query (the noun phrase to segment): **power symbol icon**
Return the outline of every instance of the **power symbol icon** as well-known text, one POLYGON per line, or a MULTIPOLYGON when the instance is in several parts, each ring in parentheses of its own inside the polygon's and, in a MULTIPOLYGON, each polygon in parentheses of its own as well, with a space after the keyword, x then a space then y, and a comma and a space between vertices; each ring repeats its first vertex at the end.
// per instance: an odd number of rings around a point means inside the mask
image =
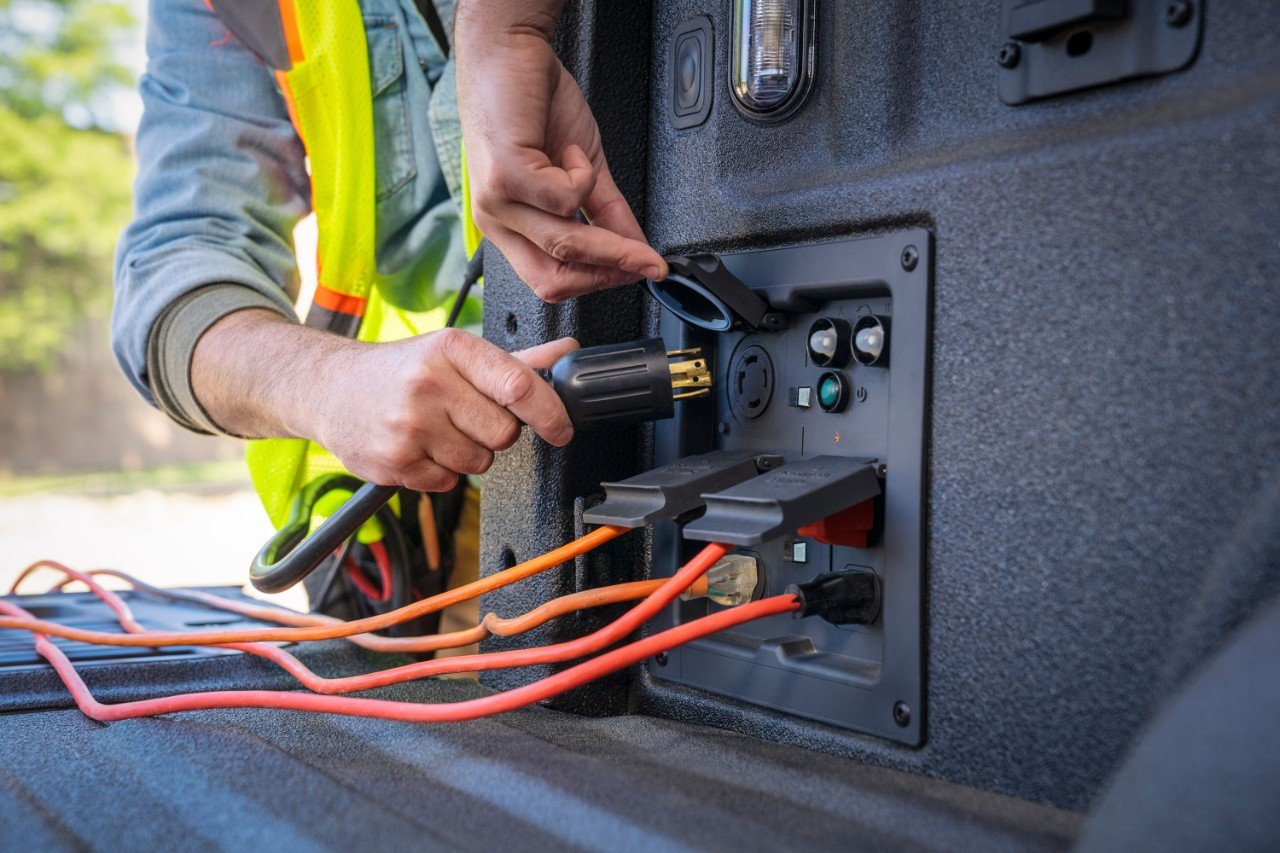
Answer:
POLYGON ((865 402, 868 395, 867 389, 863 386, 858 386, 855 391, 855 398, 857 402, 865 402))

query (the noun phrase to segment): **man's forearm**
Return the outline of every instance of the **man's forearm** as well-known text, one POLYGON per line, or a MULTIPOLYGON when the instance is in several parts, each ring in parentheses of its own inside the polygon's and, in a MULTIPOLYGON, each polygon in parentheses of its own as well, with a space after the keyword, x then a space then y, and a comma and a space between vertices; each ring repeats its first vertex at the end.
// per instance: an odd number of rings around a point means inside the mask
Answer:
POLYGON ((209 417, 224 431, 247 438, 290 437, 315 437, 314 414, 329 405, 324 398, 340 393, 325 381, 336 372, 333 368, 364 345, 290 321, 271 311, 253 309, 234 312, 216 323, 199 339, 191 364, 191 384, 197 400, 209 417))

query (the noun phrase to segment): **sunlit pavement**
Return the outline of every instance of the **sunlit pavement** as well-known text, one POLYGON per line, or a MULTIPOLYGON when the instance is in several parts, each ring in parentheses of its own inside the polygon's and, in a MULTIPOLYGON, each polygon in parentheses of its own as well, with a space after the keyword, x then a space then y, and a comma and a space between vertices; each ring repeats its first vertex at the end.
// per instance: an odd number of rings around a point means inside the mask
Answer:
MULTIPOLYGON (((111 496, 42 493, 0 498, 0 584, 6 592, 16 575, 28 564, 42 558, 55 559, 76 569, 117 568, 157 586, 247 585, 248 562, 273 531, 256 496, 248 487, 211 495, 147 489, 111 496)), ((305 609, 305 597, 300 587, 277 596, 258 596, 298 609, 305 609)), ((23 592, 43 591, 54 583, 53 572, 24 583, 23 592)))

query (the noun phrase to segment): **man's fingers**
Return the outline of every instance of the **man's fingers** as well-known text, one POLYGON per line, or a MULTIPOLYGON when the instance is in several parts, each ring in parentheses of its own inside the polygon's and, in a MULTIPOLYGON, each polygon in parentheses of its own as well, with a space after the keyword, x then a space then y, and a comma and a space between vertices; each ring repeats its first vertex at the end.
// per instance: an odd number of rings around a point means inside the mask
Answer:
POLYGON ((571 297, 636 281, 637 275, 614 268, 581 263, 560 261, 551 257, 518 233, 499 228, 487 235, 508 260, 516 272, 529 286, 539 298, 552 303, 571 297))
POLYGON ((592 193, 581 207, 591 222, 626 237, 648 243, 644 233, 632 210, 613 179, 610 168, 602 153, 596 166, 596 180, 592 193))
POLYGON ((597 171, 590 159, 580 146, 573 144, 567 147, 561 154, 561 167, 570 180, 570 184, 580 193, 578 205, 570 215, 574 215, 586 202, 594 191, 597 180, 597 171))
POLYGON ((568 337, 544 343, 527 349, 510 353, 533 369, 548 369, 562 356, 580 348, 579 343, 573 338, 568 337))
POLYGON ((446 469, 429 458, 418 461, 400 474, 400 484, 407 489, 424 492, 442 492, 450 490, 457 484, 459 476, 456 472, 446 469))
POLYGON ((668 275, 668 268, 664 259, 649 244, 629 205, 613 180, 607 164, 602 157, 594 189, 583 208, 591 225, 610 231, 644 247, 645 264, 639 270, 644 277, 659 280, 668 275))
POLYGON ((526 364, 490 343, 473 336, 458 335, 450 338, 451 345, 446 346, 445 352, 455 370, 479 391, 510 412, 550 443, 560 446, 568 443, 573 434, 573 428, 563 404, 551 387, 526 364))
POLYGON ((479 206, 500 217, 510 202, 522 203, 562 217, 571 217, 576 215, 593 193, 596 181, 596 171, 584 152, 576 145, 567 149, 559 166, 540 152, 520 152, 531 156, 514 156, 504 159, 500 165, 495 165, 478 185, 487 189, 476 199, 479 206))
POLYGON ((507 210, 503 225, 524 237, 553 259, 565 263, 576 263, 603 267, 631 273, 634 279, 643 278, 665 273, 665 262, 645 241, 626 237, 607 228, 582 223, 575 218, 560 217, 527 205, 513 205, 507 210))
POLYGON ((482 394, 474 393, 468 395, 456 405, 449 408, 447 414, 451 423, 468 438, 491 451, 500 451, 510 448, 519 438, 521 424, 513 414, 482 394))
POLYGON ((423 446, 424 454, 429 452, 429 457, 437 464, 452 472, 463 474, 482 474, 492 465, 494 457, 493 452, 477 443, 455 427, 446 424, 437 426, 430 437, 430 447, 423 446))
POLYGON ((662 257, 648 244, 639 225, 602 159, 595 165, 578 145, 570 145, 563 151, 560 168, 536 151, 531 158, 512 158, 506 166, 481 170, 489 173, 481 184, 490 190, 478 198, 474 213, 478 225, 540 298, 552 302, 646 278, 662 279, 669 271, 662 257), (585 210, 590 223, 583 223, 576 217, 580 208, 585 210))

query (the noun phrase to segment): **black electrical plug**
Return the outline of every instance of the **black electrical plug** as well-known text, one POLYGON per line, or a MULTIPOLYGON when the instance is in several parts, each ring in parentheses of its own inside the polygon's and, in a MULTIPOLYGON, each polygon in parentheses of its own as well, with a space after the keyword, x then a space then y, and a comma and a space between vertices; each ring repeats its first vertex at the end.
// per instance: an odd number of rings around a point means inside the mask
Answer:
POLYGON ((878 617, 881 605, 881 593, 879 579, 873 571, 847 571, 835 573, 825 573, 808 582, 788 586, 785 592, 796 596, 801 606, 795 615, 799 618, 816 615, 835 625, 870 624, 878 617))
POLYGON ((675 400, 709 396, 712 380, 707 364, 698 348, 667 351, 662 338, 651 338, 631 342, 583 348, 562 356, 549 370, 541 372, 561 398, 575 427, 604 423, 619 424, 653 421, 673 417, 675 400))

